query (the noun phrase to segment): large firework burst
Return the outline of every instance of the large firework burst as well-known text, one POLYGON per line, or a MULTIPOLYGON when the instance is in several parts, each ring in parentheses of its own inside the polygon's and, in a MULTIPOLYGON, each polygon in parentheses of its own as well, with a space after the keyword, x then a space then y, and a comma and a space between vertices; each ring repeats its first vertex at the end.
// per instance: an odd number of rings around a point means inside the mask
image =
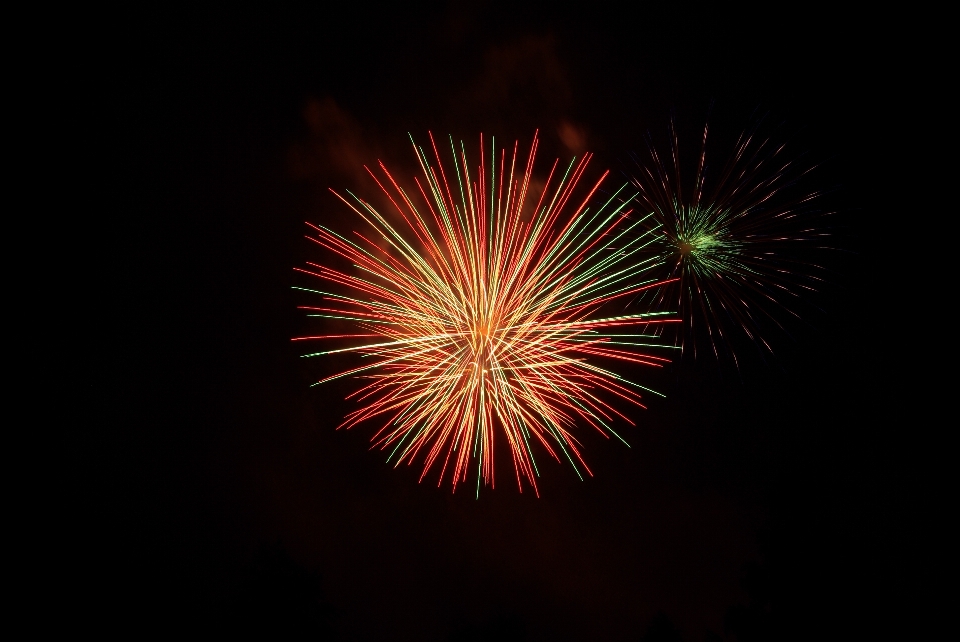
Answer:
POLYGON ((616 398, 641 407, 646 388, 617 375, 602 363, 617 360, 657 367, 668 360, 650 351, 659 346, 648 327, 671 320, 661 312, 623 315, 613 302, 659 284, 646 277, 657 260, 648 249, 656 234, 641 231, 649 222, 630 216, 627 184, 591 208, 606 173, 588 190, 577 189, 591 156, 572 161, 564 172, 556 161, 540 189, 532 175, 538 142, 536 136, 521 172, 515 143, 511 154, 497 149, 492 139, 487 157, 481 135, 479 165, 471 172, 463 144, 449 143, 453 170, 444 164, 432 135, 429 154, 413 143, 423 175, 406 191, 380 162, 378 174, 368 170, 389 200, 391 214, 352 194, 338 197, 366 224, 367 232, 356 231, 349 237, 313 224, 310 239, 352 263, 352 271, 311 263, 299 271, 335 285, 331 291, 297 287, 324 299, 320 305, 302 306, 314 316, 338 319, 360 331, 296 338, 356 342, 348 347, 332 347, 303 356, 354 353, 366 358, 363 363, 316 383, 350 375, 367 381, 354 395, 363 405, 347 415, 342 428, 376 418, 382 426, 372 439, 397 464, 424 455, 423 477, 436 466, 441 484, 448 472, 454 489, 474 471, 479 482, 494 485, 494 442, 507 443, 520 490, 524 477, 537 492, 537 449, 590 474, 574 431, 578 422, 619 438, 611 425, 615 418, 634 423, 614 406, 616 398))
POLYGON ((773 328, 784 330, 783 315, 798 317, 797 307, 803 293, 814 290, 823 269, 811 261, 827 233, 815 225, 810 204, 819 194, 802 190, 796 183, 810 170, 798 170, 784 152, 784 147, 756 134, 757 124, 743 133, 736 142, 733 155, 714 171, 709 171, 706 152, 708 128, 704 127, 695 169, 685 180, 675 125, 671 121, 669 156, 662 156, 651 141, 648 160, 636 159, 639 171, 630 178, 637 191, 638 213, 648 213, 660 231, 659 257, 669 284, 637 298, 656 308, 677 309, 683 322, 678 327, 678 342, 684 352, 696 356, 699 343, 717 358, 726 353, 738 364, 732 333, 742 333, 765 354, 773 353, 767 334, 773 328))

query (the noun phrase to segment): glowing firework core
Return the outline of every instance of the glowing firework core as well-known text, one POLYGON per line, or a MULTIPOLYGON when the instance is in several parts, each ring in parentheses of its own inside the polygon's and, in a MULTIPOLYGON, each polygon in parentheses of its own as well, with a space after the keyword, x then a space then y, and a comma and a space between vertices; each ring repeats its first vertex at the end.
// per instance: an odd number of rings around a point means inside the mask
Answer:
POLYGON ((690 260, 698 259, 702 260, 707 259, 711 252, 715 253, 728 252, 732 250, 735 244, 718 239, 713 233, 699 231, 679 236, 675 241, 677 249, 680 255, 690 260))
POLYGON ((700 253, 708 251, 715 247, 724 245, 711 234, 705 233, 699 233, 679 240, 679 249, 681 254, 686 255, 692 253, 700 253))

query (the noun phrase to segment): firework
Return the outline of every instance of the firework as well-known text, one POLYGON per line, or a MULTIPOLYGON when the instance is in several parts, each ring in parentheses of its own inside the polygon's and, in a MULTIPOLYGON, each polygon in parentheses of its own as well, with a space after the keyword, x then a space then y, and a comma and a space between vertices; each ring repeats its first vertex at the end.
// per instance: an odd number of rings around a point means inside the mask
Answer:
POLYGON ((614 420, 634 423, 613 405, 618 401, 642 407, 642 395, 650 391, 607 368, 615 360, 657 367, 666 362, 649 327, 672 320, 663 312, 624 315, 614 302, 660 285, 646 276, 657 263, 650 249, 656 235, 650 231, 638 233, 648 222, 630 215, 628 184, 592 207, 606 173, 587 190, 578 189, 591 157, 571 161, 565 170, 555 161, 541 189, 533 177, 537 136, 521 170, 515 143, 511 153, 480 140, 479 165, 471 171, 464 146, 451 144, 446 165, 431 134, 429 153, 411 140, 423 174, 405 190, 381 162, 378 173, 368 170, 391 205, 383 211, 349 192, 338 198, 367 225, 349 237, 313 224, 310 239, 354 265, 349 271, 312 263, 299 271, 335 285, 330 291, 297 287, 322 298, 320 305, 302 306, 313 316, 337 319, 358 331, 294 339, 351 341, 350 347, 332 347, 303 356, 352 353, 365 357, 360 364, 316 383, 349 376, 361 378, 364 384, 352 396, 361 403, 340 426, 348 428, 372 419, 382 426, 372 439, 396 465, 423 456, 421 482, 431 469, 439 470, 438 485, 449 476, 455 489, 471 475, 493 487, 495 442, 506 443, 520 491, 524 478, 537 493, 537 450, 589 474, 575 430, 578 422, 615 438, 614 420))
POLYGON ((739 368, 732 329, 744 335, 765 354, 773 353, 767 334, 773 328, 784 330, 782 315, 799 316, 796 307, 804 293, 815 290, 821 268, 808 260, 812 251, 819 250, 826 233, 811 224, 811 203, 819 194, 801 191, 796 182, 804 175, 785 155, 783 146, 757 136, 755 126, 738 138, 731 159, 715 173, 709 172, 706 150, 708 129, 705 125, 692 179, 683 180, 677 132, 671 121, 669 157, 662 156, 651 142, 647 162, 636 158, 639 171, 630 180, 639 192, 635 199, 640 213, 648 213, 661 234, 658 253, 669 285, 651 290, 639 299, 659 310, 663 306, 679 311, 678 342, 684 354, 697 355, 697 346, 706 343, 715 359, 728 354, 739 368))

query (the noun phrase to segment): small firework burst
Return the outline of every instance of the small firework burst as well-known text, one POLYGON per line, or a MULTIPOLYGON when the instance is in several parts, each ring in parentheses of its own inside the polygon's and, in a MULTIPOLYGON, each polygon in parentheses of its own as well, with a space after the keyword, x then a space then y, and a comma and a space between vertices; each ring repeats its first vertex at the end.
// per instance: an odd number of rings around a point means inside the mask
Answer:
POLYGON ((334 285, 330 291, 297 287, 323 299, 318 305, 302 306, 314 316, 336 319, 357 330, 294 339, 348 341, 354 345, 326 349, 303 356, 351 353, 366 357, 361 364, 317 383, 351 375, 367 382, 352 396, 363 404, 347 416, 342 428, 375 419, 381 427, 371 440, 397 465, 423 456, 423 476, 439 468, 438 485, 448 476, 454 488, 471 474, 493 486, 495 443, 506 443, 519 488, 524 478, 537 492, 536 450, 591 474, 582 455, 576 426, 591 426, 605 436, 615 435, 614 420, 633 421, 613 405, 616 400, 642 407, 646 389, 607 368, 616 361, 659 367, 668 360, 650 327, 672 320, 663 312, 624 315, 617 303, 660 284, 647 275, 655 269, 654 232, 640 232, 648 221, 632 219, 626 184, 604 202, 593 202, 606 173, 584 194, 578 188, 591 156, 572 161, 564 172, 556 161, 541 188, 533 181, 536 136, 522 171, 515 144, 511 153, 491 145, 485 159, 483 137, 479 164, 471 171, 463 144, 451 146, 446 166, 431 135, 430 155, 413 143, 423 174, 406 191, 382 164, 373 176, 391 204, 392 215, 353 195, 339 198, 366 224, 348 237, 314 224, 310 239, 354 265, 350 271, 313 263, 299 271, 334 285))
POLYGON ((637 191, 638 214, 649 214, 661 233, 658 253, 668 284, 637 298, 657 308, 678 309, 682 322, 678 327, 678 342, 684 353, 694 357, 705 347, 717 360, 726 354, 739 366, 733 333, 742 333, 765 354, 773 353, 768 334, 773 327, 784 331, 783 315, 798 317, 797 306, 803 294, 815 290, 823 269, 811 260, 822 247, 826 232, 815 225, 811 204, 820 194, 803 191, 797 183, 808 171, 798 170, 785 153, 784 145, 774 145, 770 139, 758 137, 755 125, 740 136, 728 161, 713 172, 707 161, 707 129, 704 125, 695 169, 686 179, 681 168, 680 146, 675 126, 671 121, 669 157, 662 155, 651 141, 648 159, 635 158, 638 170, 630 178, 637 191))

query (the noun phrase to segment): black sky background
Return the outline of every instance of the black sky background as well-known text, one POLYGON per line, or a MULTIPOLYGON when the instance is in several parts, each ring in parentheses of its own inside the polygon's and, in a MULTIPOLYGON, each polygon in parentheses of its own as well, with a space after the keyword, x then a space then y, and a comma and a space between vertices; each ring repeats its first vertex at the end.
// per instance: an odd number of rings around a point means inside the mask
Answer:
POLYGON ((153 11, 130 20, 108 110, 123 130, 115 164, 130 181, 112 196, 122 212, 98 229, 122 255, 103 253, 105 319, 95 335, 117 349, 98 351, 86 378, 96 425, 76 441, 95 478, 93 487, 73 490, 85 528, 74 544, 80 577, 107 577, 86 614, 105 625, 164 631, 198 623, 212 631, 263 631, 283 639, 297 630, 341 640, 879 639, 912 623, 915 598, 913 451, 902 442, 904 399, 888 378, 893 358, 878 351, 888 280, 882 253, 894 240, 885 226, 900 205, 890 187, 889 141, 876 132, 891 114, 890 47, 862 17, 804 5, 760 12, 717 8, 706 11, 655 5, 516 8, 441 4, 419 7, 324 6, 270 11, 227 7, 194 12, 153 11), (351 223, 325 188, 372 189, 356 170, 356 161, 411 169, 406 135, 451 134, 471 140, 481 131, 524 144, 538 127, 544 140, 541 162, 590 149, 598 166, 617 170, 630 150, 643 150, 645 133, 663 131, 673 113, 691 141, 707 115, 721 147, 758 113, 818 170, 810 178, 839 213, 831 229, 845 250, 832 261, 833 276, 793 340, 781 337, 775 363, 748 365, 741 380, 702 361, 650 377, 668 399, 653 403, 627 437, 633 448, 588 438, 587 454, 596 476, 581 483, 567 467, 546 467, 539 500, 508 485, 480 495, 417 483, 416 469, 394 470, 367 447, 368 429, 336 432, 349 384, 307 389, 325 366, 301 361, 288 340, 310 328, 296 309, 294 266, 319 255, 303 238, 305 220, 351 223))

